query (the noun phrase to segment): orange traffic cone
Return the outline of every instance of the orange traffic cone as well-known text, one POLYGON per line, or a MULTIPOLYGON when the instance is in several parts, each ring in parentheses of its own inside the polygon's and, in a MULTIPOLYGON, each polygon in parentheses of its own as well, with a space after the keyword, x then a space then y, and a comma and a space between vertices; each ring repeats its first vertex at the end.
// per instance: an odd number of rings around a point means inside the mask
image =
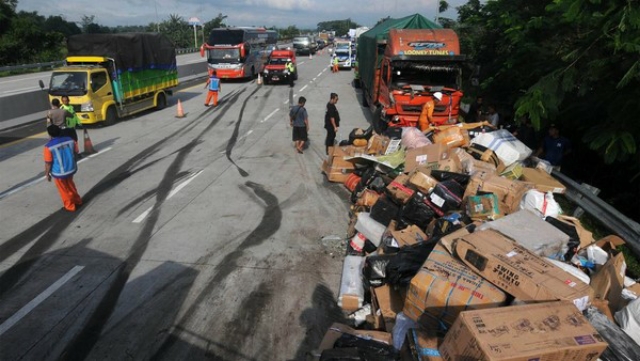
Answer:
POLYGON ((177 111, 176 118, 183 118, 186 116, 184 112, 182 104, 180 99, 178 99, 177 107, 177 111))
POLYGON ((309 59, 312 59, 313 58, 311 52, 309 52, 309 59))
POLYGON ((93 154, 97 153, 93 146, 87 130, 86 128, 83 129, 84 147, 84 154, 93 154))
POLYGON ((263 84, 263 80, 260 73, 258 73, 257 83, 258 85, 262 85, 263 84))

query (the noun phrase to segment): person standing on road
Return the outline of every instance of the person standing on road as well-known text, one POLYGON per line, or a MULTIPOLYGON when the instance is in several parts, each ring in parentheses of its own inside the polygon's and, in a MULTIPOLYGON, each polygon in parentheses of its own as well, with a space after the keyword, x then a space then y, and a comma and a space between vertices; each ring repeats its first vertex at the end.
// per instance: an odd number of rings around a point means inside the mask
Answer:
POLYGON ((292 136, 292 140, 294 141, 296 149, 299 154, 303 154, 303 150, 307 139, 309 127, 308 116, 307 112, 305 108, 306 98, 301 96, 298 101, 298 105, 291 108, 289 115, 290 119, 290 124, 293 128, 292 136))
POLYGON ((433 114, 436 102, 440 102, 444 95, 440 92, 435 92, 423 105, 421 112, 418 119, 418 126, 421 131, 424 132, 428 130, 430 125, 434 125, 433 114))
POLYGON ((50 182, 53 178, 63 203, 64 209, 73 213, 82 204, 82 200, 78 193, 72 176, 77 172, 77 164, 75 155, 78 151, 77 143, 69 137, 64 135, 61 128, 54 124, 47 126, 47 131, 51 138, 44 148, 45 174, 46 179, 50 182))
POLYGON ((339 71, 339 61, 337 55, 334 54, 333 56, 332 65, 333 63, 332 72, 334 73, 338 73, 339 71))
POLYGON ((287 61, 285 65, 285 69, 288 71, 289 75, 289 83, 290 87, 293 87, 294 85, 294 78, 295 68, 291 60, 292 59, 287 59, 287 61))
POLYGON ((213 100, 213 105, 215 108, 218 104, 218 95, 221 90, 221 83, 219 78, 218 78, 215 70, 210 72, 209 77, 206 83, 205 88, 206 90, 208 87, 208 93, 204 105, 209 108, 212 98, 213 100))
POLYGON ((61 103, 59 99, 55 98, 51 102, 52 108, 47 113, 47 126, 51 125, 55 125, 62 130, 66 129, 66 118, 73 118, 74 115, 66 110, 61 108, 61 103))
POLYGON ((73 108, 73 106, 69 104, 69 98, 67 95, 63 95, 61 98, 62 105, 60 107, 68 112, 74 116, 65 118, 66 131, 62 132, 67 136, 71 137, 77 144, 78 141, 78 136, 76 130, 76 126, 80 125, 79 119, 73 108))
POLYGON ((327 134, 325 142, 326 150, 326 154, 329 155, 329 147, 333 147, 335 143, 335 139, 339 128, 340 120, 340 116, 338 112, 337 108, 335 104, 338 102, 339 98, 336 93, 330 93, 330 101, 327 103, 325 117, 325 124, 324 126, 327 131, 327 134))

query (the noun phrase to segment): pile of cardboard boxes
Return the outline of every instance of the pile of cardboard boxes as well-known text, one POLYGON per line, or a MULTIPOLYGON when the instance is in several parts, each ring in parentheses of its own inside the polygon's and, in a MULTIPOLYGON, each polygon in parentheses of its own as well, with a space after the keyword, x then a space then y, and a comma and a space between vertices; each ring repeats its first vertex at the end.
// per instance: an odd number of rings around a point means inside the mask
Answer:
POLYGON ((407 150, 402 139, 373 134, 365 147, 335 146, 321 168, 330 182, 343 182, 351 192, 352 216, 339 303, 358 329, 338 324, 333 325, 323 341, 318 354, 320 360, 597 360, 607 348, 607 338, 599 334, 582 312, 595 306, 617 328, 615 315, 640 294, 640 286, 625 275, 624 257, 614 249, 625 241, 613 235, 597 241, 575 218, 563 216, 553 197, 564 192, 566 188, 550 175, 551 167, 543 161, 532 161, 531 150, 504 130, 483 133, 472 139, 464 128, 455 126, 424 137, 429 145, 407 150), (381 344, 396 346, 397 354, 381 351, 375 359, 366 357, 381 344), (333 341, 346 335, 354 336, 366 345, 333 341))

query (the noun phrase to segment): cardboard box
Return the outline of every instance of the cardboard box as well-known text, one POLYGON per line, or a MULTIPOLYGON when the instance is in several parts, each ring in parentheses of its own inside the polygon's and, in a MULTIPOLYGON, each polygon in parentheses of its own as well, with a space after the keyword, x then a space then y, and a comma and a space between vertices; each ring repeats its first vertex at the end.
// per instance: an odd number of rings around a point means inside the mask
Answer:
POLYGON ((498 198, 501 210, 506 214, 519 210, 521 199, 528 190, 535 188, 533 184, 516 181, 501 177, 494 173, 478 172, 471 177, 464 194, 465 198, 476 194, 481 191, 487 193, 494 193, 498 198))
POLYGON ((371 136, 368 142, 366 153, 372 155, 380 155, 385 154, 386 149, 389 144, 390 140, 388 137, 376 134, 371 136))
POLYGON ((466 199, 466 210, 469 217, 474 220, 494 220, 500 218, 502 215, 500 211, 498 199, 496 195, 491 193, 481 195, 471 196, 466 199))
POLYGON ((405 166, 404 168, 405 172, 410 172, 420 165, 425 165, 449 158, 449 150, 447 146, 442 144, 431 144, 433 145, 428 145, 418 148, 407 150, 405 157, 405 166))
POLYGON ((462 173, 462 166, 457 158, 451 158, 447 159, 441 160, 434 162, 428 163, 424 165, 419 166, 416 168, 420 168, 431 170, 438 170, 458 173, 462 173))
POLYGON ((467 130, 456 126, 452 126, 435 133, 433 137, 434 143, 439 144, 443 144, 450 148, 463 147, 467 147, 470 143, 470 139, 469 134, 467 130))
POLYGON ((391 234, 398 244, 400 248, 421 242, 427 241, 428 237, 418 226, 412 225, 402 230, 392 230, 391 234))
POLYGON ((578 278, 556 266, 545 258, 538 256, 513 240, 494 230, 489 229, 475 232, 460 238, 454 244, 455 252, 467 266, 492 283, 506 292, 523 301, 539 301, 568 300, 573 302, 579 310, 584 310, 593 298, 594 292, 592 288, 578 278))
POLYGON ((584 316, 569 302, 550 302, 544 303, 462 312, 452 328, 448 332, 439 350, 444 360, 450 361, 469 360, 498 361, 533 361, 537 360, 560 361, 596 361, 608 345, 584 316))
POLYGON ((387 190, 393 199, 403 204, 407 203, 411 197, 415 192, 414 190, 407 186, 409 182, 410 177, 405 174, 400 174, 387 186, 387 190))
POLYGON ((626 264, 622 253, 618 253, 617 255, 610 257, 603 267, 600 268, 591 278, 590 284, 594 290, 595 294, 595 298, 608 301, 608 306, 612 315, 624 307, 623 299, 621 294, 624 287, 624 278, 626 270, 626 264))
POLYGON ((324 160, 322 166, 322 171, 327 177, 328 181, 340 183, 344 183, 350 174, 354 172, 355 168, 340 168, 335 166, 331 166, 328 160, 324 160))
POLYGON ((565 193, 566 187, 561 183, 550 175, 543 171, 539 169, 529 168, 523 168, 522 180, 528 182, 533 183, 536 189, 542 192, 565 193))
POLYGON ((406 334, 405 339, 400 354, 402 361, 443 361, 438 349, 442 342, 442 338, 437 337, 436 333, 424 331, 419 329, 409 329, 406 334))
POLYGON ((464 310, 497 307, 504 304, 507 296, 503 291, 478 275, 461 262, 453 257, 442 245, 438 243, 416 275, 411 281, 405 300, 403 311, 406 316, 417 322, 425 329, 438 329, 442 322, 446 326, 452 325, 459 313, 464 310))
POLYGON ((499 174, 504 177, 512 180, 516 180, 520 178, 523 174, 523 170, 524 168, 521 163, 517 162, 507 167, 501 172, 499 174))
POLYGON ((372 312, 375 317, 380 317, 381 325, 381 329, 385 330, 388 332, 392 332, 396 317, 403 309, 404 299, 399 292, 395 290, 388 285, 383 285, 379 287, 371 288, 372 312))
POLYGON ((419 165, 409 176, 409 183, 415 186, 417 189, 426 194, 430 192, 438 183, 436 179, 430 176, 432 170, 419 165))
POLYGON ((343 333, 359 336, 370 339, 390 345, 393 345, 392 336, 390 333, 378 331, 360 330, 356 330, 346 325, 338 323, 333 323, 324 335, 319 347, 319 351, 330 349, 332 349, 335 343, 343 333))

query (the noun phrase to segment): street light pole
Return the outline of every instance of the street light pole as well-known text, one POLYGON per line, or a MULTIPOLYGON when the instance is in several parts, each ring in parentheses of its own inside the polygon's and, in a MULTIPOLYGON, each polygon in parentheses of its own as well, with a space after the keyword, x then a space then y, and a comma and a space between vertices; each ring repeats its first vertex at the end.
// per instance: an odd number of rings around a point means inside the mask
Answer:
POLYGON ((157 0, 154 0, 155 9, 156 19, 156 32, 160 33, 159 32, 159 28, 158 13, 157 4, 157 0))

